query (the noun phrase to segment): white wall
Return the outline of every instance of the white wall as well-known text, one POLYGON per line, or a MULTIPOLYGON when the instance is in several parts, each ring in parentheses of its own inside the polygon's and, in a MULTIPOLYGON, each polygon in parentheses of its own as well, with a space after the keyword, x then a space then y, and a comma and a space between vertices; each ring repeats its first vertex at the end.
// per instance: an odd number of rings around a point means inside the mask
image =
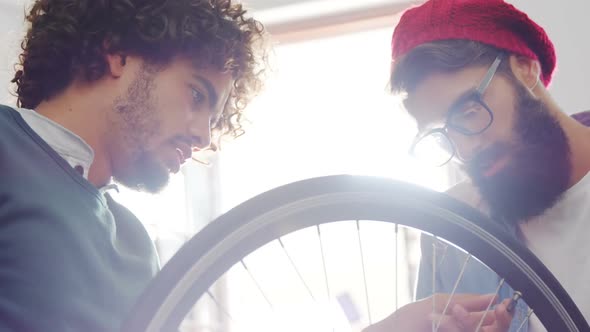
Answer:
POLYGON ((11 2, 9 1, 0 1, 0 103, 12 105, 15 103, 15 99, 10 92, 14 90, 10 82, 14 74, 14 66, 17 61, 17 57, 20 50, 20 41, 24 34, 24 5, 18 1, 11 2))
POLYGON ((556 47, 558 59, 558 67, 550 90, 554 97, 565 112, 572 113, 584 110, 590 110, 590 39, 588 35, 590 31, 590 0, 510 0, 514 5, 525 12, 534 20, 546 30, 556 47))

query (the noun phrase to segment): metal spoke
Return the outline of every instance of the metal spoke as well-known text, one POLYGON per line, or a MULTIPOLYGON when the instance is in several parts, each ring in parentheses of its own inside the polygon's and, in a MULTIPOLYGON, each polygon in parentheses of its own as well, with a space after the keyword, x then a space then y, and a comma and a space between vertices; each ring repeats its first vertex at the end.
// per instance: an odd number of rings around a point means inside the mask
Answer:
MULTIPOLYGON (((436 296, 435 297, 436 292, 436 272, 437 268, 436 261, 436 243, 437 239, 438 238, 434 237, 433 247, 432 260, 432 316, 435 317, 436 311, 436 300, 435 302, 436 296)), ((431 327, 432 325, 432 331, 435 332, 436 330, 436 322, 433 318, 432 322, 431 327)))
POLYGON ((520 332, 529 320, 534 311, 533 310, 529 308, 528 312, 526 316, 521 323, 516 331, 516 332, 520 332))
POLYGON ((224 315, 228 317, 231 322, 234 322, 234 320, 227 310, 221 305, 221 304, 209 290, 207 290, 207 294, 217 307, 224 315))
POLYGON ((363 274, 363 278, 365 294, 367 308, 369 323, 371 326, 372 322, 372 321, 370 305, 368 291, 368 287, 366 277, 366 272, 364 260, 364 256, 361 238, 360 233, 360 225, 359 220, 356 220, 357 232, 358 241, 361 259, 362 270, 363 274))
MULTIPOLYGON (((320 247, 323 268, 325 280, 326 289, 328 300, 329 303, 331 297, 328 278, 324 251, 322 238, 321 235, 320 226, 316 224, 317 231, 320 247)), ((335 331, 334 326, 332 329, 333 332, 335 331)))
POLYGON ((443 244, 443 243, 439 241, 440 244, 444 246, 443 248, 443 252, 440 259, 438 261, 438 266, 441 267, 446 257, 446 256, 449 246, 448 244, 443 244))
POLYGON ((242 265, 247 272, 254 283, 263 297, 266 301, 272 310, 274 310, 274 308, 268 297, 266 295, 262 288, 254 276, 248 268, 244 261, 245 260, 242 260, 240 261, 242 265))
POLYGON ((316 225, 319 241, 321 254, 323 269, 324 273, 326 290, 328 299, 331 297, 329 285, 326 266, 324 248, 323 250, 323 245, 320 228, 319 225, 316 225))
POLYGON ((278 238, 278 242, 279 242, 283 250, 291 265, 294 269, 298 276, 300 280, 308 292, 308 293, 314 302, 317 302, 311 290, 308 285, 305 281, 302 275, 291 257, 286 249, 286 248, 281 238, 278 238))
MULTIPOLYGON (((483 323, 491 307, 494 302, 494 298, 492 298, 489 303, 483 315, 482 316, 476 329, 475 332, 479 332, 483 325, 483 323)), ((501 288, 504 283, 505 279, 503 278, 502 278, 495 292, 495 295, 499 295, 498 294, 501 288)))
POLYGON ((398 246, 399 238, 399 226, 396 222, 395 227, 395 278, 395 304, 396 312, 399 308, 398 299, 399 298, 398 293, 398 285, 399 281, 398 268, 398 258, 399 244, 398 246))
POLYGON ((442 315, 443 317, 446 313, 453 297, 463 276, 466 269, 467 264, 471 257, 472 257, 471 254, 468 254, 463 264, 459 274, 447 301, 443 310, 441 314, 441 320, 440 318, 436 327, 435 331, 438 331, 439 328, 442 320, 442 315))

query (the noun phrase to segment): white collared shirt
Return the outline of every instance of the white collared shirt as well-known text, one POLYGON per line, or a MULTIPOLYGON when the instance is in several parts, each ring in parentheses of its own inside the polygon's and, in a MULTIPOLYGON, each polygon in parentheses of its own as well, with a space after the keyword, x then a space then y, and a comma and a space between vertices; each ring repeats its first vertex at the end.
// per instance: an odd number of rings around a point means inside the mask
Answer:
MULTIPOLYGON (((18 108, 17 110, 23 118, 26 123, 53 149, 73 168, 77 171, 87 180, 90 167, 94 160, 94 151, 81 137, 57 123, 33 110, 22 108, 18 108)), ((113 188, 114 184, 108 184, 98 190, 102 193, 113 188)))

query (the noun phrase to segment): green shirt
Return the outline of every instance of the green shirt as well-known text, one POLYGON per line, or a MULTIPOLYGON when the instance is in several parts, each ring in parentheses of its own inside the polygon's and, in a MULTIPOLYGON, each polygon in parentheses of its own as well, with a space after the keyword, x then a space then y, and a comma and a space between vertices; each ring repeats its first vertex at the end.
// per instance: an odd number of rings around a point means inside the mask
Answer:
POLYGON ((52 149, 27 125, 17 111, 0 105, 0 331, 117 331, 138 297, 158 270, 157 256, 152 243, 141 223, 131 212, 101 193, 78 173, 52 149))

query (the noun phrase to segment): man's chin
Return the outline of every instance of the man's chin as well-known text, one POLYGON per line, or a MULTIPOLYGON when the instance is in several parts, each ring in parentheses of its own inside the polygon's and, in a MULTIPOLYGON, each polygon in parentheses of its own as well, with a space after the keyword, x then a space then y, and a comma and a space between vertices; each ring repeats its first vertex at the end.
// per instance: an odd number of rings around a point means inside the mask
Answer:
POLYGON ((149 193, 156 194, 160 192, 165 189, 169 182, 170 177, 168 173, 166 173, 166 176, 160 175, 148 177, 141 179, 135 178, 131 179, 127 178, 115 178, 114 180, 118 183, 124 186, 133 190, 149 193))
POLYGON ((155 178, 147 179, 141 183, 139 186, 139 191, 155 194, 160 192, 167 187, 170 178, 169 173, 166 173, 166 176, 164 177, 155 178))
POLYGON ((123 174, 115 175, 114 180, 124 186, 134 190, 150 193, 159 193, 168 185, 170 178, 170 174, 168 168, 156 161, 147 159, 143 159, 143 162, 123 174))

